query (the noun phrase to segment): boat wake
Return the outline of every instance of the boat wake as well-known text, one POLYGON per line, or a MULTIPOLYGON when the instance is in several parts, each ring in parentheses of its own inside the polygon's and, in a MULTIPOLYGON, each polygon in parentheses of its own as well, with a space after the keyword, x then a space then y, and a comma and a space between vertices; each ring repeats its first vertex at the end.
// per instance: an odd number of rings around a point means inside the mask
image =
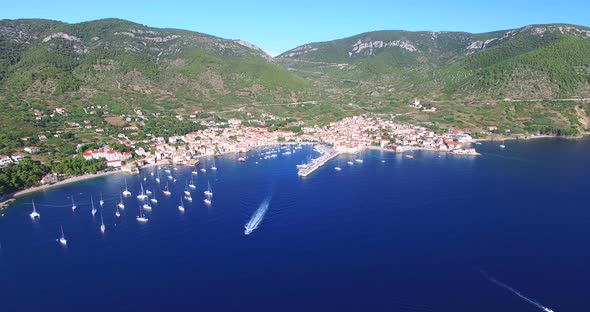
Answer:
POLYGON ((487 279, 491 282, 509 291, 517 296, 523 300, 535 306, 541 310, 541 311, 548 312, 555 312, 555 311, 530 298, 527 297, 517 290, 506 284, 500 281, 489 275, 484 271, 483 270, 479 270, 480 273, 487 279))
POLYGON ((258 227, 262 221, 268 209, 271 200, 271 196, 268 196, 260 205, 258 209, 255 211, 250 220, 246 223, 245 228, 244 234, 247 235, 251 234, 258 227))

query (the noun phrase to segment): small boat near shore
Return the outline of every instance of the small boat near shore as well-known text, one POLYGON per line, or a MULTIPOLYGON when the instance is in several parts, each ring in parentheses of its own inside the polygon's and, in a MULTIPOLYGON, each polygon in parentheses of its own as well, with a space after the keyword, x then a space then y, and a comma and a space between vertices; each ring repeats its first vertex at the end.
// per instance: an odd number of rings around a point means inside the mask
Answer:
POLYGON ((211 197, 213 194, 210 184, 209 180, 208 182, 208 188, 205 192, 204 190, 204 195, 208 197, 211 197))
POLYGON ((184 198, 180 197, 180 205, 178 205, 178 209, 180 212, 184 212, 185 208, 184 207, 183 199, 184 198))
POLYGON ((141 223, 146 223, 148 220, 143 213, 142 208, 141 210, 141 205, 139 208, 139 216, 136 217, 136 220, 141 223))
POLYGON ((171 193, 168 187, 168 183, 166 183, 166 185, 163 191, 164 195, 166 196, 170 196, 171 194, 171 193))
POLYGON ((67 239, 65 237, 63 229, 63 226, 60 225, 61 237, 58 239, 57 240, 62 246, 66 246, 67 244, 67 239))
POLYGON ((91 213, 93 217, 94 217, 97 211, 94 205, 93 199, 91 195, 91 202, 92 208, 91 213))
POLYGON ((36 219, 40 218, 40 215, 36 210, 35 204, 33 199, 32 201, 33 210, 30 214, 30 216, 32 219, 36 219))

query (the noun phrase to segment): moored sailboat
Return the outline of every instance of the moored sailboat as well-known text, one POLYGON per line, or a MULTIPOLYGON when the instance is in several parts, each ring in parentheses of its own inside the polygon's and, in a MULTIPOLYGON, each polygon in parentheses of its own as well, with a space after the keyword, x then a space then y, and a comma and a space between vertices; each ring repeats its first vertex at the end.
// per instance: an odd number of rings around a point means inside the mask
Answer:
POLYGON ((106 225, 105 227, 103 216, 102 211, 101 209, 100 215, 101 221, 100 230, 102 234, 104 234, 106 230, 106 225))
POLYGON ((33 210, 30 214, 30 217, 33 219, 40 218, 40 214, 36 211, 36 209, 34 201, 32 201, 33 210))
POLYGON ((212 189, 211 188, 209 180, 208 182, 208 188, 205 192, 204 190, 204 195, 210 197, 213 195, 212 189))
POLYGON ((63 229, 63 226, 60 225, 61 237, 58 239, 57 240, 62 246, 66 246, 67 244, 67 239, 65 237, 63 229))
POLYGON ((141 200, 145 200, 147 197, 148 196, 144 193, 143 184, 140 184, 141 188, 141 192, 137 197, 137 199, 141 200))
POLYGON ((117 206, 118 206, 118 208, 124 209, 125 207, 123 201, 122 195, 120 195, 120 201, 117 206))
POLYGON ((92 216, 96 216, 95 215, 97 211, 94 205, 93 199, 91 195, 91 199, 92 211, 91 209, 92 216))
POLYGON ((143 214, 143 210, 142 212, 141 205, 139 208, 139 216, 136 217, 136 220, 141 223, 144 223, 148 221, 148 217, 147 219, 143 214))
POLYGON ((125 189, 122 193, 122 195, 126 197, 131 196, 131 193, 128 189, 127 183, 125 178, 125 189))
POLYGON ((182 197, 180 197, 180 206, 179 204, 178 208, 180 212, 184 212, 185 209, 184 206, 182 197))
POLYGON ((163 191, 164 195, 166 196, 170 196, 171 194, 171 193, 168 187, 168 183, 166 183, 166 185, 163 191))

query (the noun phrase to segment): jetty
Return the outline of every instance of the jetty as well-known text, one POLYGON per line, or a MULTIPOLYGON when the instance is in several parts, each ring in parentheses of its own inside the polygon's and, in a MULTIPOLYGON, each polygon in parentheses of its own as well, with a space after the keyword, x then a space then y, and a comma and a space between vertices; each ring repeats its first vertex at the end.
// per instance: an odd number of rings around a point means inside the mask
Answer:
POLYGON ((321 145, 317 145, 313 148, 322 155, 317 158, 313 159, 308 163, 297 166, 298 170, 298 175, 304 177, 309 175, 318 169, 330 160, 339 155, 339 153, 327 146, 321 145))

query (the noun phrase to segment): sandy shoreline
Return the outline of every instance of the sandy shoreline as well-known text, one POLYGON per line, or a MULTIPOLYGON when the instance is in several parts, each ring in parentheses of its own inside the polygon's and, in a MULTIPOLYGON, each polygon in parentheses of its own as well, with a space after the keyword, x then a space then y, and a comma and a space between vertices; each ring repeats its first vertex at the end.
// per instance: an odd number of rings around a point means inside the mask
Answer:
POLYGON ((11 196, 14 198, 31 193, 35 192, 49 189, 54 187, 72 183, 96 178, 111 175, 118 173, 122 173, 124 171, 118 170, 112 171, 102 172, 95 174, 87 174, 79 176, 72 177, 52 184, 33 187, 16 192, 11 196))

